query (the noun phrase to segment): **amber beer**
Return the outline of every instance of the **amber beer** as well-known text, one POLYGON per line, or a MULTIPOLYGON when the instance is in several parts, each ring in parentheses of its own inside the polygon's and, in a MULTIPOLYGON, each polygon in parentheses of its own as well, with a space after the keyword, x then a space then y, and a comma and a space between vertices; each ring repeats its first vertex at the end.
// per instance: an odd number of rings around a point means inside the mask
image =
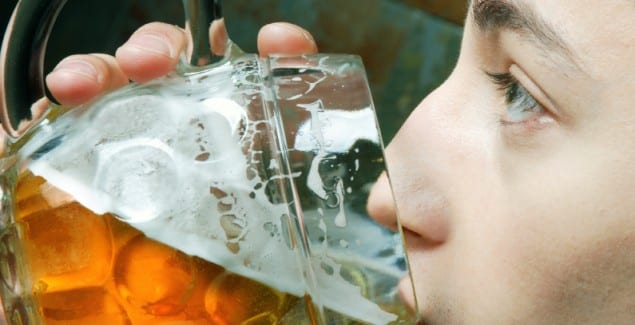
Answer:
POLYGON ((15 236, 10 238, 14 253, 14 263, 26 265, 25 298, 38 308, 33 312, 16 310, 8 313, 20 318, 40 318, 43 324, 224 324, 310 324, 305 308, 311 308, 306 300, 279 292, 264 285, 228 272, 223 268, 179 251, 146 237, 139 231, 109 215, 96 215, 63 192, 28 171, 20 174, 16 189, 15 236))

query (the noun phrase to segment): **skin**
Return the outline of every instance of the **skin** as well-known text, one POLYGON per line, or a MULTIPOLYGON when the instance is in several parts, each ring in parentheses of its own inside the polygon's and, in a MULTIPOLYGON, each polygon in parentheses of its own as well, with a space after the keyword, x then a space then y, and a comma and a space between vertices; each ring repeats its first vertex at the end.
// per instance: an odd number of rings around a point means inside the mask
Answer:
MULTIPOLYGON (((635 167, 635 110, 635 4, 630 0, 505 0, 540 18, 567 47, 567 52, 550 42, 539 43, 526 30, 478 26, 472 10, 468 14, 460 58, 451 77, 417 106, 386 150, 392 185, 406 239, 418 301, 409 299, 409 284, 405 279, 400 288, 413 308, 417 304, 424 324, 631 324, 635 316, 635 167), (487 73, 511 74, 536 103, 520 114, 510 109, 503 92, 487 73)), ((143 82, 171 71, 181 50, 186 44, 183 32, 176 27, 156 23, 142 27, 117 52, 115 57, 94 54, 69 57, 47 78, 52 94, 65 105, 79 104, 103 92, 126 84, 128 79, 143 82)), ((309 33, 288 23, 264 26, 258 38, 259 53, 314 53, 317 49, 309 33)), ((390 228, 398 224, 387 178, 381 177, 372 193, 369 207, 374 217, 390 228)))
MULTIPOLYGON (((635 4, 631 1, 613 0, 609 1, 547 0, 515 0, 532 9, 556 30, 567 43, 580 69, 573 69, 559 58, 551 62, 555 49, 542 49, 514 30, 484 33, 475 24, 472 12, 468 18, 460 58, 452 76, 416 108, 387 149, 389 169, 403 225, 407 230, 407 240, 419 306, 427 324, 631 324, 635 318, 635 170, 632 165, 635 160, 635 62, 635 4), (509 118, 502 94, 484 72, 511 72, 544 107, 543 111, 528 115, 519 123, 504 123, 509 118)), ((394 223, 395 217, 392 201, 380 192, 370 200, 375 215, 387 224, 394 223)))
MULTIPOLYGON (((137 82, 145 82, 164 75, 171 71, 176 65, 180 54, 187 48, 187 37, 184 31, 178 27, 162 23, 151 23, 143 26, 133 33, 127 42, 118 49, 114 57, 102 54, 76 55, 70 56, 61 61, 46 79, 49 89, 59 103, 64 105, 73 106, 86 102, 103 92, 123 86, 130 80, 137 82)), ((311 35, 305 30, 297 26, 286 23, 274 23, 261 27, 258 38, 258 52, 263 56, 273 53, 298 54, 317 52, 317 47, 311 35)))

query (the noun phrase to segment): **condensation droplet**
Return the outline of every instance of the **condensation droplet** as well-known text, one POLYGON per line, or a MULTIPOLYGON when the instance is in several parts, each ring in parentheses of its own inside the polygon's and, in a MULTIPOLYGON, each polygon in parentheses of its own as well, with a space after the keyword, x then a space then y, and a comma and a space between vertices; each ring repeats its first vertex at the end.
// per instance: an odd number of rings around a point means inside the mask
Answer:
POLYGON ((340 201, 338 195, 335 193, 329 193, 326 198, 325 202, 327 207, 331 208, 335 208, 338 207, 340 201))
POLYGON ((322 262, 321 261, 320 266, 328 275, 333 275, 334 271, 334 268, 330 265, 324 262, 322 262))
POLYGON ((345 211, 340 210, 336 216, 334 221, 335 225, 342 228, 346 227, 347 223, 346 216, 344 212, 345 211))
POLYGON ((326 225, 324 221, 324 219, 320 219, 318 226, 318 228, 324 232, 325 233, 327 232, 327 228, 326 225))
POLYGON ((275 237, 278 235, 279 235, 278 227, 274 224, 271 222, 265 222, 267 223, 263 224, 263 229, 267 232, 268 232, 271 237, 275 237))

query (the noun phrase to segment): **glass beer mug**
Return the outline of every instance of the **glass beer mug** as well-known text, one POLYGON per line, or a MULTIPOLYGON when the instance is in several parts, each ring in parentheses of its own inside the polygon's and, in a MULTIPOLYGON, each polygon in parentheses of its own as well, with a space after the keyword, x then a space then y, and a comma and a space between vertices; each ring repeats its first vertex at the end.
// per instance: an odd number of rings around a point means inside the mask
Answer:
POLYGON ((396 289, 399 281, 410 281, 401 232, 384 228, 367 215, 366 204, 371 185, 385 168, 383 149, 364 69, 358 57, 347 55, 272 56, 264 58, 244 53, 227 38, 218 1, 184 0, 193 46, 172 74, 145 84, 131 84, 80 107, 70 108, 54 105, 25 129, 17 133, 15 123, 39 95, 28 82, 42 83, 41 62, 49 30, 65 0, 20 0, 9 26, 2 53, 0 95, 6 132, 0 164, 0 295, 9 324, 412 324, 417 314, 405 307, 396 289))

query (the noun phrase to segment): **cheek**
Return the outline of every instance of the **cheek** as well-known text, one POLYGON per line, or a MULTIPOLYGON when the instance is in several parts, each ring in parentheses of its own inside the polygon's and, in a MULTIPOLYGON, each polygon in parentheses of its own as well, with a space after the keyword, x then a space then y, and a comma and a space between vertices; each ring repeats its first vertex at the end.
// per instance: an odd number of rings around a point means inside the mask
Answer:
POLYGON ((547 313, 558 314, 591 312, 606 307, 607 302, 611 301, 610 292, 618 292, 634 283, 635 268, 635 203, 632 199, 635 177, 632 172, 632 158, 625 157, 624 150, 613 150, 596 134, 593 138, 580 138, 554 137, 550 143, 530 152, 508 151, 503 158, 503 176, 508 212, 500 222, 509 241, 498 249, 499 254, 508 258, 508 265, 512 272, 508 276, 510 283, 516 281, 516 288, 532 299, 531 303, 547 313))
POLYGON ((409 179, 411 183, 427 184, 429 180, 453 184, 454 179, 464 177, 463 173, 479 177, 491 171, 483 168, 490 168, 494 157, 497 132, 497 125, 487 103, 469 99, 467 95, 471 86, 460 82, 464 78, 456 72, 447 82, 427 97, 411 114, 387 149, 388 163, 408 167, 410 174, 423 176, 424 183, 409 179))

